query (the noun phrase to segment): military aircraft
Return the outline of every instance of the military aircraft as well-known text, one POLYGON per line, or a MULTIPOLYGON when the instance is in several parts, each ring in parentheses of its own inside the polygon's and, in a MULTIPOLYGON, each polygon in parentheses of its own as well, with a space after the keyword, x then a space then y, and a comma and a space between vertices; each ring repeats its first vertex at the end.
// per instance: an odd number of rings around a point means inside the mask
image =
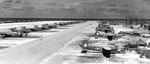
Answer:
POLYGON ((61 25, 59 26, 65 26, 69 24, 65 22, 61 22, 57 24, 61 25))
POLYGON ((71 23, 70 21, 70 24, 74 24, 73 20, 71 23))
POLYGON ((84 40, 81 42, 82 43, 78 45, 82 48, 82 49, 81 53, 85 53, 85 54, 89 51, 94 51, 92 52, 96 51, 98 53, 102 53, 105 57, 110 58, 110 55, 113 54, 119 53, 118 49, 116 45, 112 45, 108 43, 110 42, 105 41, 107 42, 100 42, 102 43, 99 42, 95 43, 94 41, 84 40), (94 43, 93 44, 93 42, 94 42, 94 43))
POLYGON ((59 24, 56 23, 48 25, 49 28, 57 28, 59 26, 57 25, 59 24))
POLYGON ((108 25, 98 24, 98 25, 95 30, 97 31, 101 31, 107 33, 114 33, 114 31, 113 27, 111 27, 108 25))
POLYGON ((68 26, 69 24, 70 26, 71 22, 66 22, 68 26))
POLYGON ((27 36, 26 33, 22 32, 0 32, 0 37, 3 39, 9 37, 20 37, 27 36))
POLYGON ((25 26, 21 26, 21 29, 19 29, 15 28, 15 27, 10 29, 11 32, 15 32, 23 34, 25 34, 26 37, 28 34, 29 33, 32 31, 28 29, 27 30, 25 26))
POLYGON ((125 32, 121 31, 117 34, 123 35, 127 35, 131 36, 140 37, 142 33, 134 32, 136 31, 130 32, 125 32))
POLYGON ((34 28, 26 28, 28 29, 32 31, 32 32, 41 31, 43 30, 43 28, 38 26, 39 25, 34 25, 34 28))
POLYGON ((24 37, 28 36, 28 33, 33 32, 31 30, 26 28, 25 26, 21 26, 20 28, 16 28, 16 27, 8 29, 10 31, 4 32, 0 32, 0 36, 1 38, 12 37, 21 37, 26 36, 24 37))
POLYGON ((107 33, 96 31, 94 35, 95 39, 98 39, 99 37, 106 38, 110 41, 114 39, 117 39, 123 36, 119 34, 107 33))
POLYGON ((47 30, 50 29, 48 24, 43 24, 42 27, 43 30, 47 30))

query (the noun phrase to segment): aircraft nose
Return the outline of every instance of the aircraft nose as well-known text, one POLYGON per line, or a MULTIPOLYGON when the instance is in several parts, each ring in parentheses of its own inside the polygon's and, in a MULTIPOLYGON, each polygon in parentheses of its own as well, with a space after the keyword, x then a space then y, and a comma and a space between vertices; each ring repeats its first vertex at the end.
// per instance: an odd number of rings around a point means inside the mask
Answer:
POLYGON ((89 45, 85 44, 84 43, 84 47, 87 47, 89 45))

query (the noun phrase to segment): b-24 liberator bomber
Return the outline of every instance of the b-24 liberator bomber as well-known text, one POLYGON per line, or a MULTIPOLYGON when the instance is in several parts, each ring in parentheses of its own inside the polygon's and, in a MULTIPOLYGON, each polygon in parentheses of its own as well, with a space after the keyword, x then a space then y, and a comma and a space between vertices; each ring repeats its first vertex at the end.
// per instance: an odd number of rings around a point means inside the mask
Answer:
POLYGON ((83 40, 80 45, 79 45, 82 49, 81 53, 85 53, 85 54, 89 52, 87 51, 93 51, 93 53, 102 53, 104 56, 109 58, 111 54, 121 53, 118 51, 118 49, 116 45, 109 44, 109 42, 105 41, 107 42, 101 42, 103 41, 99 42, 96 42, 87 40, 83 40))

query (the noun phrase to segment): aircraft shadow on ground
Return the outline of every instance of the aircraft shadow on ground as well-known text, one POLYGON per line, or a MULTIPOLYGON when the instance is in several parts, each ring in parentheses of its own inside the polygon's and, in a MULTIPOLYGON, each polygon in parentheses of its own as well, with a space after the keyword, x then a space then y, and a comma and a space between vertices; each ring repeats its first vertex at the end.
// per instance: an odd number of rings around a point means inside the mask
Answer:
POLYGON ((90 33, 83 33, 88 37, 95 37, 95 35, 90 33))
POLYGON ((101 62, 103 59, 103 57, 99 55, 100 56, 78 56, 78 57, 77 61, 81 63, 86 63, 98 61, 101 62))
POLYGON ((103 58, 99 55, 100 56, 96 56, 92 55, 94 56, 78 56, 79 58, 83 58, 94 59, 103 58))
POLYGON ((70 29, 68 28, 54 28, 57 29, 70 29))
POLYGON ((0 50, 10 47, 8 46, 0 46, 0 50))
POLYGON ((26 37, 20 37, 23 38, 40 38, 42 36, 28 36, 26 37))
POLYGON ((26 36, 22 37, 9 37, 2 40, 16 40, 17 39, 18 40, 22 38, 40 38, 42 36, 26 36))
POLYGON ((75 27, 73 26, 62 26, 65 27, 75 27))
POLYGON ((58 31, 54 31, 46 30, 44 31, 39 31, 36 33, 47 32, 60 32, 58 31))

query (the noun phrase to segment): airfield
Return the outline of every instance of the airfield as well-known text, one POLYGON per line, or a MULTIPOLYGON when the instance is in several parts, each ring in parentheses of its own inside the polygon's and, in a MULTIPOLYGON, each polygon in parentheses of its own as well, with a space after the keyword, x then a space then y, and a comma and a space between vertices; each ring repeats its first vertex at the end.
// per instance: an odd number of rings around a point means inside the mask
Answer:
MULTIPOLYGON (((55 29, 51 29, 49 30, 36 32, 30 33, 29 36, 24 38, 25 37, 19 38, 11 38, 13 37, 2 39, 0 41, 2 42, 0 42, 1 44, 0 45, 2 46, 2 50, 0 51, 1 55, 0 64, 21 64, 19 63, 24 64, 39 64, 44 58, 49 57, 52 53, 56 51, 62 47, 75 36, 81 32, 83 31, 83 29, 91 23, 93 22, 87 22, 89 23, 73 24, 74 25, 61 26, 55 29)), ((38 23, 34 23, 34 24, 38 24, 39 23, 39 25, 45 22, 36 22, 38 23)), ((22 23, 18 25, 28 25, 28 23, 26 24, 22 23)), ((1 28, 5 31, 8 28, 6 27, 7 28, 3 27, 5 28, 1 28)), ((16 26, 16 24, 11 24, 12 26, 16 26)), ((10 24, 6 25, 8 24, 4 24, 3 25, 7 26, 10 24)), ((54 23, 55 21, 54 22, 50 22, 50 23, 54 23)), ((29 23, 29 24, 33 24, 31 23, 29 23)), ((58 22, 60 22, 59 20, 58 22)), ((61 22, 63 22, 62 20, 61 22)), ((46 21, 45 23, 47 23, 46 21)))
MULTIPOLYGON (((3 39, 0 39, 0 44, 1 48, 0 53, 0 64, 132 64, 148 64, 150 63, 150 59, 147 59, 139 58, 140 55, 136 54, 131 54, 125 57, 120 57, 118 53, 118 55, 112 55, 112 59, 111 57, 109 60, 104 57, 101 53, 93 53, 93 51, 89 51, 89 53, 85 54, 81 53, 82 49, 79 45, 80 44, 82 40, 93 40, 98 41, 96 40, 102 41, 107 40, 105 41, 109 41, 105 38, 100 38, 96 39, 92 37, 89 37, 90 35, 95 33, 95 28, 96 28, 98 24, 97 22, 99 21, 87 21, 87 22, 76 24, 69 25, 65 26, 60 26, 57 28, 41 31, 35 32, 31 32, 28 37, 16 38, 18 37, 13 38, 11 37, 3 39)), ((38 21, 40 22, 23 23, 5 24, 0 24, 1 28, 0 29, 4 31, 8 29, 11 26, 12 27, 16 26, 14 27, 24 26, 33 27, 33 25, 37 24, 39 25, 47 23, 55 23, 60 22, 60 21, 48 22, 49 21, 42 22, 38 21)), ((115 31, 115 33, 118 33, 120 31, 132 31, 134 30, 129 28, 121 25, 112 25, 115 31)), ((67 22, 65 21, 61 21, 62 22, 67 22)), ((141 31, 142 32, 141 30, 137 30, 137 31, 141 31)), ((117 40, 121 40, 123 39, 119 39, 117 40)), ((97 44, 95 45, 99 45, 101 44, 97 44)), ((135 52, 130 52, 133 53, 135 52)))
POLYGON ((150 6, 150 0, 0 0, 0 40, 0 64, 150 64, 150 6), (108 45, 114 44, 115 53, 113 54, 110 53, 111 46, 108 45), (79 20, 84 21, 88 22, 68 24, 65 23, 81 21, 79 20), (110 58, 106 58, 105 54, 104 52, 109 52, 110 58), (103 23, 99 28, 99 22, 103 23), (58 28, 50 28, 55 25, 58 28), (84 41, 86 41, 86 45, 84 46, 84 41), (108 20, 108 24, 104 25, 108 20), (89 46, 92 50, 88 50, 89 46), (20 27, 17 29, 14 27, 20 27), (108 31, 111 33, 105 33, 108 31), (140 46, 140 44, 143 45, 145 46, 140 46))

